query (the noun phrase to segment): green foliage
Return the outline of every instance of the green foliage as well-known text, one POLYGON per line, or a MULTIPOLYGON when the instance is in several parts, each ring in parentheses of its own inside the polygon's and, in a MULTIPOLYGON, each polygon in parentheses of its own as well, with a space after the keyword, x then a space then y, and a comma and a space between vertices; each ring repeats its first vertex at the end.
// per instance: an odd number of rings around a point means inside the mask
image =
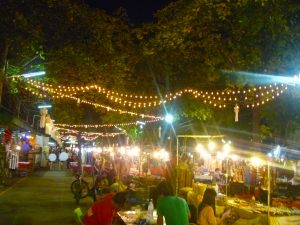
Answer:
POLYGON ((139 141, 141 139, 142 135, 142 134, 139 129, 138 126, 135 126, 131 127, 124 127, 124 130, 125 128, 127 134, 131 141, 133 141, 135 143, 139 141))
MULTIPOLYGON (((294 131, 299 127, 300 119, 299 115, 300 105, 300 100, 297 93, 297 89, 295 89, 285 94, 275 101, 269 104, 262 108, 262 113, 261 111, 262 116, 266 121, 266 125, 272 132, 273 136, 281 139, 282 140, 287 140, 294 131)), ((282 145, 287 143, 283 142, 282 145)))
MULTIPOLYGON (((8 74, 20 73, 30 65, 35 65, 31 69, 44 69, 48 72, 45 81, 62 85, 79 85, 96 84, 115 91, 142 94, 154 94, 163 96, 170 91, 174 92, 183 88, 192 88, 212 91, 229 87, 251 86, 251 79, 246 79, 223 71, 245 71, 275 74, 291 74, 300 69, 299 56, 299 4, 292 0, 254 0, 229 0, 225 1, 213 0, 179 0, 171 3, 156 14, 157 21, 134 28, 128 24, 128 19, 124 10, 120 10, 117 15, 111 16, 100 10, 92 9, 80 2, 45 0, 35 1, 31 0, 23 1, 14 0, 5 2, 0 9, 0 68, 8 61, 17 67, 9 67, 8 74), (34 57, 40 58, 43 63, 27 64, 34 57)), ((79 123, 90 120, 99 123, 109 123, 134 121, 136 118, 126 115, 121 115, 98 108, 94 110, 87 106, 78 106, 73 102, 54 100, 53 116, 62 123, 79 123)), ((227 126, 233 125, 232 105, 228 105, 226 110, 220 111, 202 103, 196 99, 186 97, 166 105, 168 110, 173 111, 179 118, 194 119, 201 122, 211 122, 227 126)), ((271 122, 263 127, 263 133, 269 136, 269 126, 275 134, 276 121, 273 109, 265 108, 263 114, 271 122)), ((112 104, 96 93, 85 93, 77 96, 121 109, 119 104, 112 104)), ((157 109, 139 110, 144 113, 163 115, 164 111, 162 107, 157 109)), ((129 132, 133 139, 138 139, 133 128, 129 132)), ((13 83, 12 90, 16 91, 17 86, 13 83)), ((288 112, 291 106, 286 106, 288 112)), ((249 127, 247 123, 244 127, 249 127)))
POLYGON ((259 130, 260 130, 260 134, 262 141, 266 139, 267 138, 271 138, 273 134, 272 135, 272 131, 271 128, 265 125, 260 125, 259 130))

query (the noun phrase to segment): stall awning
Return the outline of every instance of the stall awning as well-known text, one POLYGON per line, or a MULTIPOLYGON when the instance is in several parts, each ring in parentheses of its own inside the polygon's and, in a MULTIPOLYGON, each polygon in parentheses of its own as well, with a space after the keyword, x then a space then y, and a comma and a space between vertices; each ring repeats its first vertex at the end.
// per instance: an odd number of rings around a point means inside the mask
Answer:
POLYGON ((16 117, 6 112, 0 112, 0 126, 14 128, 22 128, 24 129, 33 131, 33 129, 28 125, 24 122, 16 117))

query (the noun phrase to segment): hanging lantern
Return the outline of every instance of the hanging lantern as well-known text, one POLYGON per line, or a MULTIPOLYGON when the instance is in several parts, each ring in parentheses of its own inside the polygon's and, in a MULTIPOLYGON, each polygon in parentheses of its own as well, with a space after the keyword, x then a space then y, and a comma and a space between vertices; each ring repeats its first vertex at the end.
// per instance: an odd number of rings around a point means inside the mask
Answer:
POLYGON ((236 104, 234 108, 235 118, 235 122, 239 122, 238 121, 239 117, 238 119, 239 110, 239 106, 236 104))

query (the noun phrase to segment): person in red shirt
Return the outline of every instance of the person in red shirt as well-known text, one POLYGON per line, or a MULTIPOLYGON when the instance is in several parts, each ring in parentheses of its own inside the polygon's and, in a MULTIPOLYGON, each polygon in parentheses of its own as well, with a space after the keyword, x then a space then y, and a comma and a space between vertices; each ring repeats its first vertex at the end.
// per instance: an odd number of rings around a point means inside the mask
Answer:
POLYGON ((126 199, 127 192, 119 192, 117 193, 109 193, 100 200, 94 203, 91 208, 90 207, 84 217, 83 221, 84 225, 111 225, 113 221, 116 216, 117 211, 118 211, 124 206, 126 199))

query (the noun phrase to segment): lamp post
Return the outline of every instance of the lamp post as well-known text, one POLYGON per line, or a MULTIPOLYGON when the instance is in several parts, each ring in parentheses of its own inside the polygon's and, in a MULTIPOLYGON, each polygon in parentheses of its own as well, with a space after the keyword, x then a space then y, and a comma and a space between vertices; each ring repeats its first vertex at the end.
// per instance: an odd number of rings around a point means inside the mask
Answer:
MULTIPOLYGON (((165 117, 164 118, 165 122, 170 125, 169 130, 169 151, 171 155, 172 149, 172 133, 174 117, 172 114, 167 113, 165 117)), ((178 173, 177 169, 178 169, 177 167, 179 162, 178 155, 178 143, 177 141, 176 158, 176 176, 175 191, 176 197, 178 194, 178 173)))
POLYGON ((170 125, 169 134, 168 138, 169 140, 169 150, 171 153, 171 149, 172 139, 171 134, 172 124, 174 120, 174 116, 170 114, 167 114, 164 119, 165 119, 166 123, 170 125))

